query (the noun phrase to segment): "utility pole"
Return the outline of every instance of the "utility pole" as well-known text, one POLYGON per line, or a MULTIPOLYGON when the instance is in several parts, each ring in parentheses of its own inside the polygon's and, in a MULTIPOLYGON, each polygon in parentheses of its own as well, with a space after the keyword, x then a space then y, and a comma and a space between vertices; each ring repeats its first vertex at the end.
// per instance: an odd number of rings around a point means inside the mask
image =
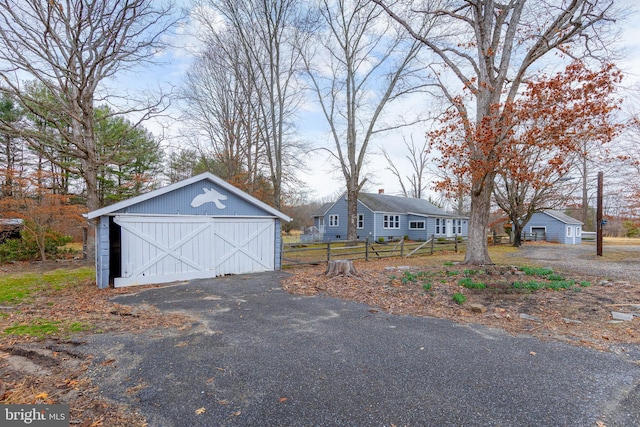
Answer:
POLYGON ((598 174, 597 193, 597 206, 596 225, 597 237, 596 235, 597 251, 597 256, 603 256, 603 191, 603 173, 601 170, 598 174))

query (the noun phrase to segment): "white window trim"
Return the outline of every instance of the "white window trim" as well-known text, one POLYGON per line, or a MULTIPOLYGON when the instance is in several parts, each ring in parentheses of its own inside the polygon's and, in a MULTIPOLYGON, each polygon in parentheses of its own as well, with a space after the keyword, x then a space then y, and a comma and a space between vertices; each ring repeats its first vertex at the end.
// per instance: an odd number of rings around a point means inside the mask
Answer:
POLYGON ((409 221, 409 230, 425 230, 426 228, 426 222, 423 220, 415 220, 413 221, 409 221), (412 227, 411 224, 417 224, 420 226, 416 227, 412 227))
POLYGON ((357 229, 363 229, 364 227, 364 214, 358 214, 357 219, 357 229))
POLYGON ((576 226, 576 237, 581 237, 581 226, 576 226))
POLYGON ((339 225, 339 215, 329 215, 329 227, 338 227, 339 225))
POLYGON ((567 226, 567 237, 573 237, 573 226, 567 226))
POLYGON ((383 217, 383 229, 400 229, 400 215, 385 214, 383 217))

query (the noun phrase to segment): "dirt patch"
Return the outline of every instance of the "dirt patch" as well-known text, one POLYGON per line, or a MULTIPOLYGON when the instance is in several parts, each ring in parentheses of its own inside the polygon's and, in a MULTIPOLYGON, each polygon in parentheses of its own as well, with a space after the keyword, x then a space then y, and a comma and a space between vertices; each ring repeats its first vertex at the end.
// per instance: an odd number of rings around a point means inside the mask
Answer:
POLYGON ((329 278, 324 275, 324 268, 319 266, 293 270, 293 275, 285 281, 284 288, 291 293, 302 295, 322 294, 361 302, 391 314, 445 318, 458 322, 482 324, 503 329, 513 334, 529 334, 545 340, 556 340, 603 350, 626 352, 625 344, 640 345, 640 317, 630 321, 616 321, 612 316, 613 311, 640 315, 640 284, 624 280, 600 280, 574 273, 557 274, 550 280, 548 275, 530 275, 512 266, 469 267, 460 264, 446 265, 429 265, 423 260, 383 260, 354 263, 361 277, 340 276, 329 278), (459 304, 454 299, 454 294, 463 295, 459 299, 459 304))

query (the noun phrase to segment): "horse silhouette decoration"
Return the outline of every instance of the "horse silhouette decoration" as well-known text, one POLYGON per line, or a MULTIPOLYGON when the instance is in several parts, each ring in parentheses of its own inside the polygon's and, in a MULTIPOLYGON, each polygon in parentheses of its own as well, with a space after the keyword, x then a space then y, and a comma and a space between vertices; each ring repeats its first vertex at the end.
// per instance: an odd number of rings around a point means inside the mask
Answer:
POLYGON ((227 207, 220 200, 227 200, 227 196, 221 194, 214 189, 203 188, 204 192, 195 196, 191 203, 191 207, 196 208, 206 203, 213 202, 218 209, 223 209, 227 207))

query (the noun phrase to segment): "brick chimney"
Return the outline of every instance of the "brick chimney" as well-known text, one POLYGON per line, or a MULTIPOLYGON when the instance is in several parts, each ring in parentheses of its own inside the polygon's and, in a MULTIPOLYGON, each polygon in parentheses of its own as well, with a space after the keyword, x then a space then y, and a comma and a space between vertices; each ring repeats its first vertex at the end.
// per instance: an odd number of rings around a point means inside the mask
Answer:
POLYGON ((384 194, 384 189, 378 189, 378 194, 384 194))

